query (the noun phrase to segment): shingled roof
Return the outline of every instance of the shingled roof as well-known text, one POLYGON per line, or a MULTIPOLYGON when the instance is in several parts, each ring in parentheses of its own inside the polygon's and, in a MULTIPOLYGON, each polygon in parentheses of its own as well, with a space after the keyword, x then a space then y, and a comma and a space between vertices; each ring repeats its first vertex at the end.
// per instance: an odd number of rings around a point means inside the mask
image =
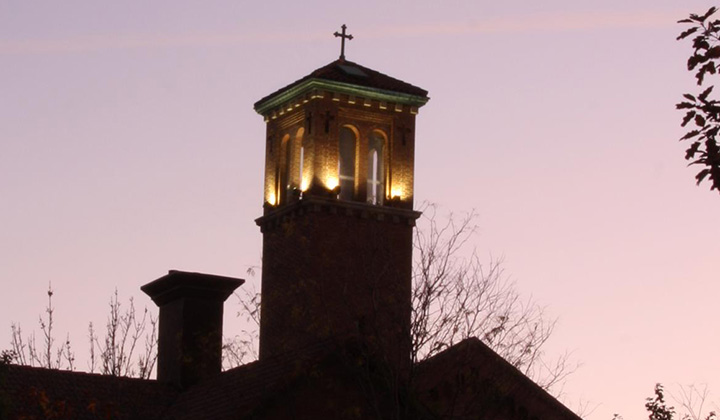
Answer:
MULTIPOLYGON (((337 419, 360 413, 362 418, 373 411, 368 395, 391 395, 378 386, 368 394, 367 370, 347 347, 327 342, 318 344, 301 352, 291 352, 231 369, 181 392, 155 381, 19 366, 3 366, 0 375, 0 418, 68 418, 87 420, 99 418, 185 420, 204 418, 224 419, 265 418, 323 418, 332 412, 337 419), (352 413, 346 411, 353 406, 352 413)), ((537 420, 581 420, 580 418, 476 338, 469 338, 416 365, 409 406, 400 401, 410 418, 494 419, 499 418, 537 420)))
POLYGON ((426 360, 419 363, 416 368, 415 391, 418 398, 433 412, 442 418, 464 419, 491 418, 513 418, 567 420, 580 420, 582 419, 512 365, 475 337, 471 337, 426 360))
POLYGON ((306 371, 313 360, 323 353, 321 346, 317 346, 304 354, 288 353, 277 356, 265 361, 256 361, 228 370, 213 378, 183 392, 165 414, 162 419, 173 420, 207 418, 246 418, 283 389, 298 375, 306 371))
POLYGON ((70 418, 80 420, 101 419, 153 419, 160 418, 162 412, 176 397, 177 391, 156 381, 122 377, 13 365, 0 365, 0 418, 14 419, 19 418, 34 419, 56 418, 61 419, 70 418))
MULTIPOLYGON (((356 343, 327 340, 298 351, 279 354, 262 361, 257 361, 229 370, 180 394, 175 402, 163 415, 162 420, 189 420, 201 418, 228 419, 278 419, 293 418, 306 419, 329 418, 376 418, 377 404, 386 406, 388 398, 397 404, 392 393, 386 391, 386 384, 379 384, 368 371, 367 359, 356 343)), ((418 404, 402 409, 413 414, 408 418, 419 420, 435 418, 426 414, 418 404)))
POLYGON ((339 59, 315 70, 306 76, 266 96, 255 103, 253 108, 261 113, 265 105, 273 99, 284 94, 313 80, 332 82, 341 85, 355 86, 365 88, 369 91, 384 92, 388 94, 400 94, 401 96, 412 97, 420 105, 428 101, 427 91, 411 84, 350 61, 339 59))

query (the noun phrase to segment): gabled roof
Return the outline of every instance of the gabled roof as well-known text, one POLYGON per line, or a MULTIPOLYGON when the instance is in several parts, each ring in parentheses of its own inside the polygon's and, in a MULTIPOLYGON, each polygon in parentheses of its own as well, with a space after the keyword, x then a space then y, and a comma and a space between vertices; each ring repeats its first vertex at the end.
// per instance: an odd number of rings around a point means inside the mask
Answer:
POLYGON ((477 418, 520 418, 550 420, 582 420, 578 416, 508 362, 475 337, 471 337, 418 364, 415 388, 418 397, 434 412, 442 418, 464 419, 477 418))
POLYGON ((178 393, 169 387, 152 380, 148 380, 23 366, 0 366, 0 418, 69 418, 83 420, 112 418, 113 419, 157 419, 178 393))
POLYGON ((392 101, 420 106, 426 103, 428 99, 426 90, 350 61, 339 59, 315 70, 306 76, 272 93, 261 99, 254 104, 254 109, 261 114, 274 107, 314 88, 323 87, 342 93, 354 94, 380 100, 392 101))

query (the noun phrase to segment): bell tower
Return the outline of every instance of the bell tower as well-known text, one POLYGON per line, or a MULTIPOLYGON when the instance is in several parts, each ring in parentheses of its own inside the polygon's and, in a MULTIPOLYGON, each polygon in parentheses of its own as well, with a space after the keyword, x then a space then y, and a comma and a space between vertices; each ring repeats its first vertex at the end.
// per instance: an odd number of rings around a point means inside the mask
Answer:
MULTIPOLYGON (((419 108, 428 101, 427 91, 344 59, 344 44, 341 58, 259 100, 254 107, 267 124, 263 215, 256 220, 263 234, 262 303, 261 311, 260 359, 289 351, 298 351, 328 339, 359 339, 393 366, 402 366, 409 362, 410 338, 412 249, 412 230, 419 213, 413 210, 413 182, 415 135, 415 119, 419 108)), ((342 40, 351 39, 343 26, 342 40)))

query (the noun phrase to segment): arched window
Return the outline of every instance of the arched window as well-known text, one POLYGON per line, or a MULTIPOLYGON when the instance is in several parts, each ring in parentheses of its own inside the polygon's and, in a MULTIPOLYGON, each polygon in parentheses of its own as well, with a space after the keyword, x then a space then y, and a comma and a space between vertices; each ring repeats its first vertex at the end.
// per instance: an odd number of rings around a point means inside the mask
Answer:
POLYGON ((280 150, 280 159, 278 183, 277 187, 280 205, 288 202, 288 192, 290 185, 290 169, 292 158, 290 143, 290 135, 286 135, 282 138, 280 150))
POLYGON ((339 151, 338 170, 340 190, 340 194, 339 199, 351 201, 355 194, 355 160, 357 136, 355 132, 348 127, 341 127, 339 135, 339 151))
POLYGON ((293 178, 292 183, 292 187, 294 187, 302 189, 303 184, 304 160, 304 146, 303 137, 305 132, 304 128, 300 128, 296 134, 295 140, 292 151, 293 155, 293 161, 295 162, 293 178))
POLYGON ((371 204, 382 205, 385 194, 384 189, 385 183, 384 160, 384 148, 385 138, 379 131, 372 131, 369 137, 368 150, 367 194, 367 201, 371 204))

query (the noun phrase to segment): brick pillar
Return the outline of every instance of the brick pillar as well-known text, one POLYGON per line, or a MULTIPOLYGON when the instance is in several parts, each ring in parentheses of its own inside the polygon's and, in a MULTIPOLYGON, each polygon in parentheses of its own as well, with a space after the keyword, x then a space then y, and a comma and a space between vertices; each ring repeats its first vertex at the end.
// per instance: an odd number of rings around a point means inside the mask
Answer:
POLYGON ((151 297, 160 308, 158 346, 157 380, 184 388, 188 387, 204 379, 220 373, 221 369, 222 328, 223 322, 223 305, 227 297, 245 280, 205 274, 171 270, 167 275, 141 287, 142 291, 151 297))

